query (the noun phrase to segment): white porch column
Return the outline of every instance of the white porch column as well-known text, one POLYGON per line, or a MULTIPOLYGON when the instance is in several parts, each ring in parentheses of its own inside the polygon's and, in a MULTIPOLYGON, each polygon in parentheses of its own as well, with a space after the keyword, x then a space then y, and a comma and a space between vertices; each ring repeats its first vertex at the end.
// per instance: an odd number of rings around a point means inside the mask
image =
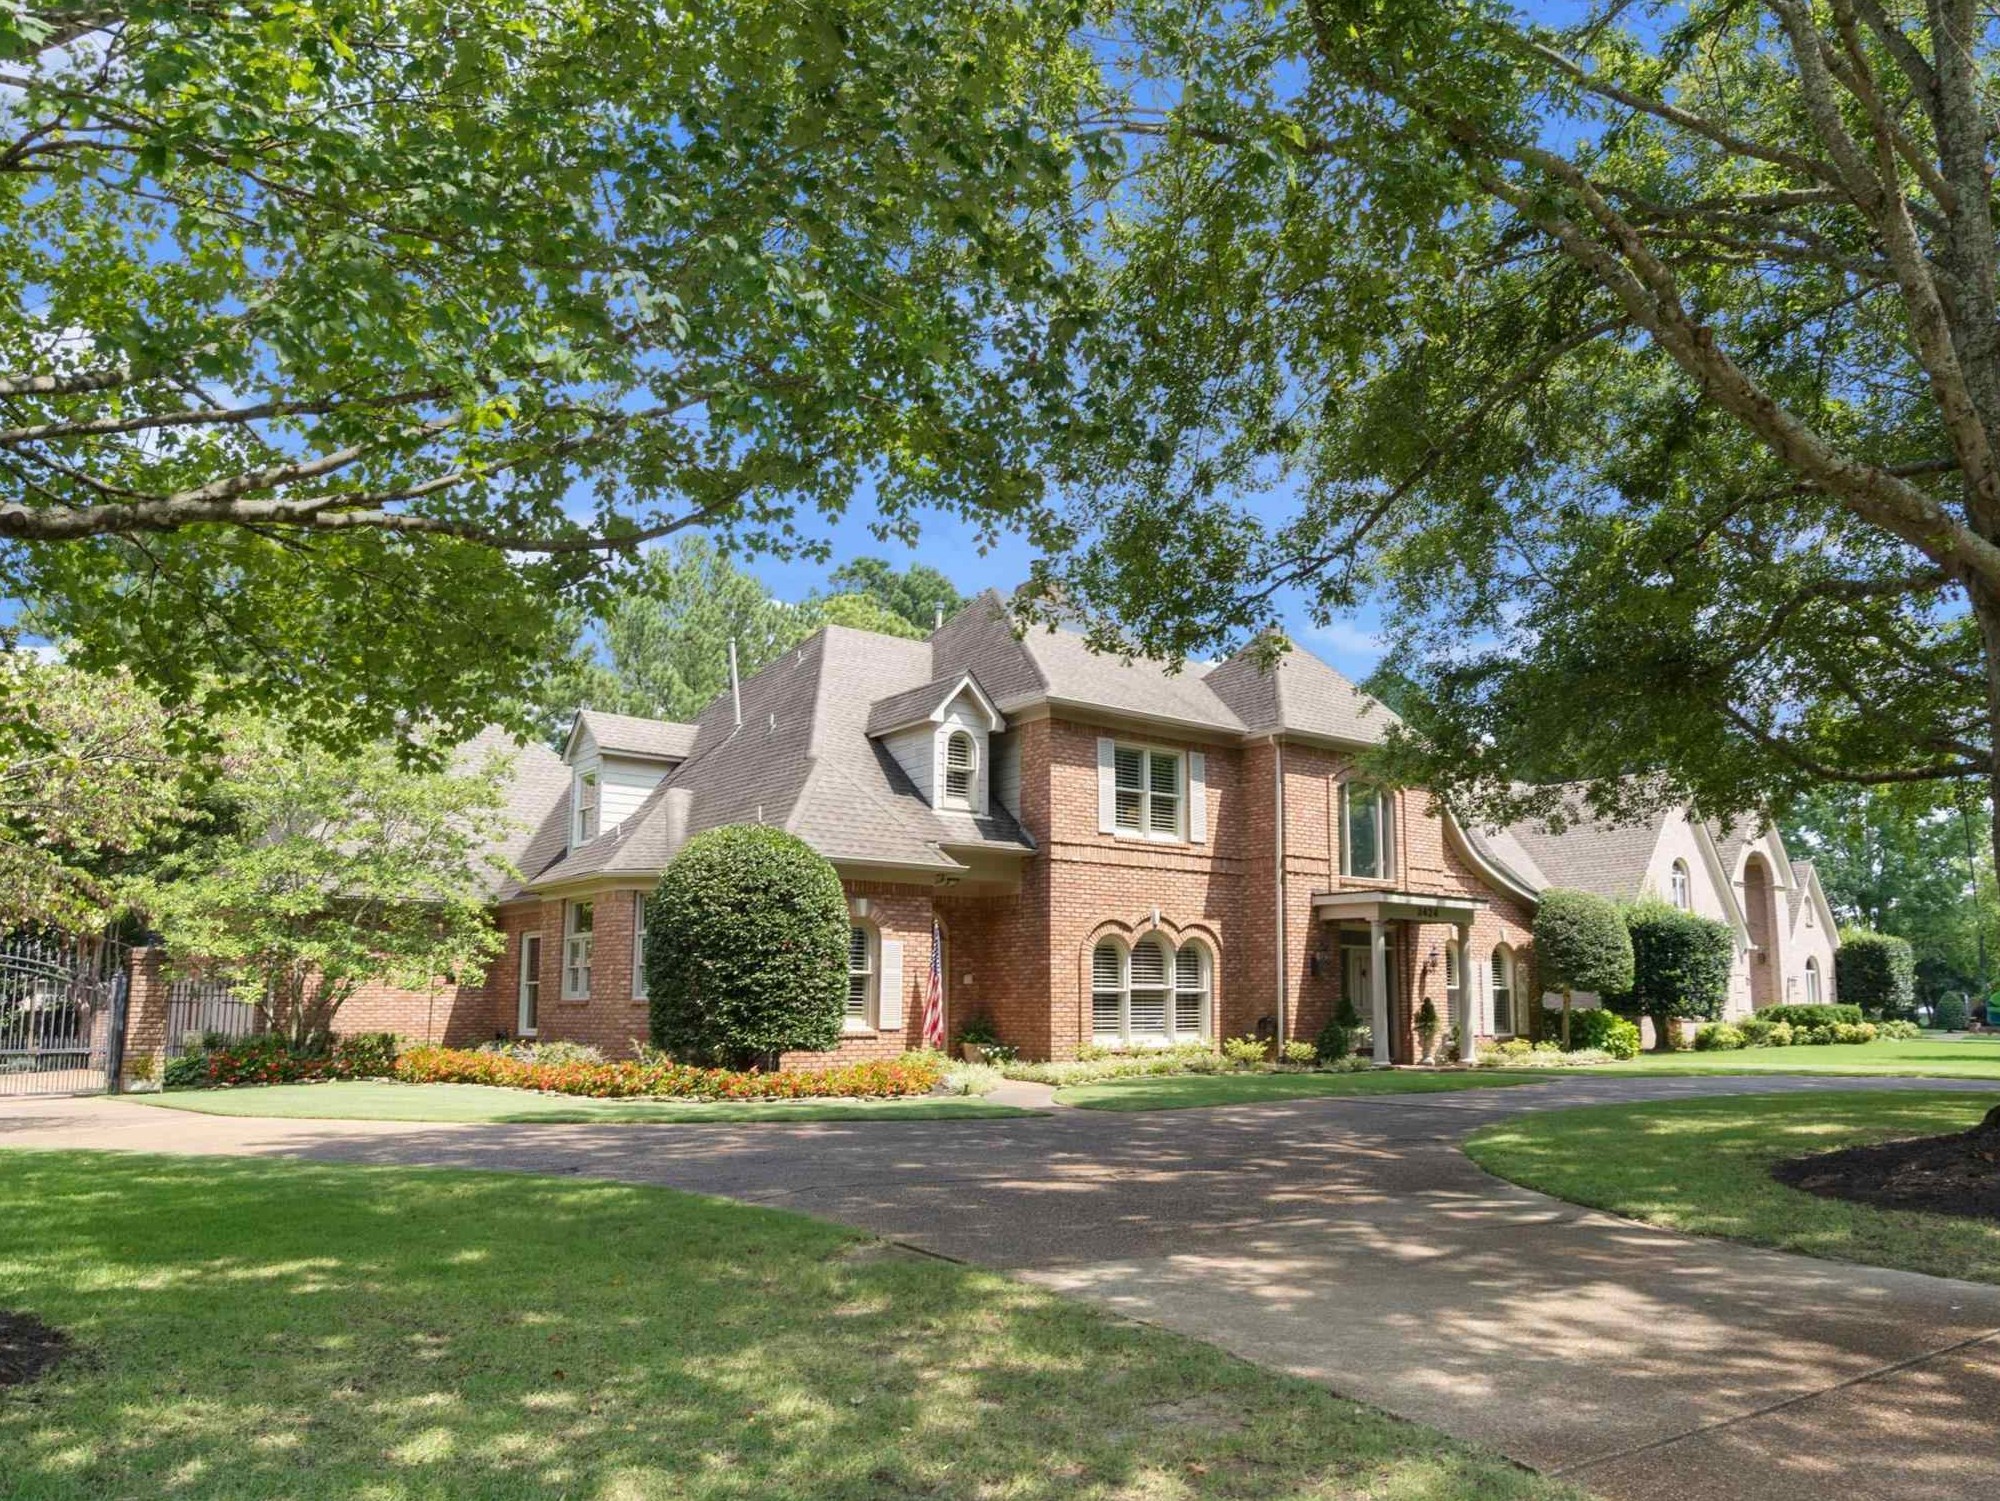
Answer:
POLYGON ((1454 1021, 1458 1029, 1460 1062, 1469 1064, 1475 1061, 1477 1050, 1475 1027, 1477 1012, 1475 985, 1476 966, 1473 962, 1470 924, 1461 924, 1457 929, 1460 986, 1457 1013, 1454 1021))
POLYGON ((1389 1001, 1387 985, 1387 963, 1386 924, 1381 918, 1371 918, 1369 923, 1371 950, 1371 1030, 1374 1062, 1379 1066, 1391 1063, 1389 1028, 1389 1001))

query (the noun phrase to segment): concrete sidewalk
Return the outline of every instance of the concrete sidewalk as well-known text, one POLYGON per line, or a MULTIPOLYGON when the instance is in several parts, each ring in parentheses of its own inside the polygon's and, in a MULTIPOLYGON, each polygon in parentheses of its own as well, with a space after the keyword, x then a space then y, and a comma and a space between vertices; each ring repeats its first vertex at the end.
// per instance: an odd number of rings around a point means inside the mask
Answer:
POLYGON ((1955 1501, 2000 1497, 2000 1288, 1837 1264, 1673 1235, 1566 1205, 1486 1177, 1455 1146, 1467 1131, 1526 1109, 1726 1093, 1959 1087, 2000 1096, 2000 1086, 1917 1080, 1693 1078, 1639 1081, 1568 1079, 1516 1088, 1133 1115, 1070 1110, 1040 1119, 731 1127, 463 1126, 210 1117, 107 1099, 0 1103, 0 1144, 210 1153, 278 1153, 322 1160, 494 1168, 659 1183, 805 1210, 959 1259, 990 1265, 1215 1344, 1472 1440, 1616 1498, 1955 1501))

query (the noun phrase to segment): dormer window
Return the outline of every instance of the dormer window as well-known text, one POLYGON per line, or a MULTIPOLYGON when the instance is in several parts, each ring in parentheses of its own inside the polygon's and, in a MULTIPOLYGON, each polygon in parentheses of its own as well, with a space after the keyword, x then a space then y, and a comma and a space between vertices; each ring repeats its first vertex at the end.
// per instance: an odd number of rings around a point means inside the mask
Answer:
POLYGON ((574 844, 581 845, 596 837, 599 829, 599 777, 596 770, 580 772, 576 778, 575 799, 575 825, 574 844))
POLYGON ((943 804, 949 807, 969 809, 974 807, 977 767, 977 750, 972 736, 964 730, 954 730, 947 736, 944 763, 943 804))

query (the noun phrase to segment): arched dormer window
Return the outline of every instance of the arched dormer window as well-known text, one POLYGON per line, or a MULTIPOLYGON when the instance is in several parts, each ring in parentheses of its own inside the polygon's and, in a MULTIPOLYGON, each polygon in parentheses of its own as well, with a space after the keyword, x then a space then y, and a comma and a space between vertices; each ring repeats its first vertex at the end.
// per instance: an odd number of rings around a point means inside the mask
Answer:
POLYGON ((1691 883, 1689 867, 1684 860, 1676 859, 1673 863, 1670 874, 1670 898, 1672 905, 1683 911, 1691 911, 1691 883))
POLYGON ((977 748, 972 736, 964 730, 953 730, 948 734, 945 745, 942 802, 944 806, 969 810, 976 807, 977 767, 977 748))

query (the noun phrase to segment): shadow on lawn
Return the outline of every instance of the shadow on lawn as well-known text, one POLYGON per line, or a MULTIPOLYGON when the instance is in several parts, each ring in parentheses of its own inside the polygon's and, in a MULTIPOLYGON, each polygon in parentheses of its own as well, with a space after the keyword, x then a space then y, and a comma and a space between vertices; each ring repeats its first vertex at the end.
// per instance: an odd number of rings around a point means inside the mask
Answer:
POLYGON ((1021 1284, 868 1243, 830 1226, 745 1206, 605 1183, 272 1162, 35 1154, 0 1159, 0 1298, 64 1326, 92 1358, 0 1408, 10 1497, 431 1494, 699 1497, 975 1495, 1058 1498, 1095 1487, 1116 1495, 1277 1494, 1367 1483, 1388 1466, 1411 1498, 1556 1494, 1499 1462, 1440 1447, 1422 1432, 1155 1331, 1103 1320, 1021 1284))

